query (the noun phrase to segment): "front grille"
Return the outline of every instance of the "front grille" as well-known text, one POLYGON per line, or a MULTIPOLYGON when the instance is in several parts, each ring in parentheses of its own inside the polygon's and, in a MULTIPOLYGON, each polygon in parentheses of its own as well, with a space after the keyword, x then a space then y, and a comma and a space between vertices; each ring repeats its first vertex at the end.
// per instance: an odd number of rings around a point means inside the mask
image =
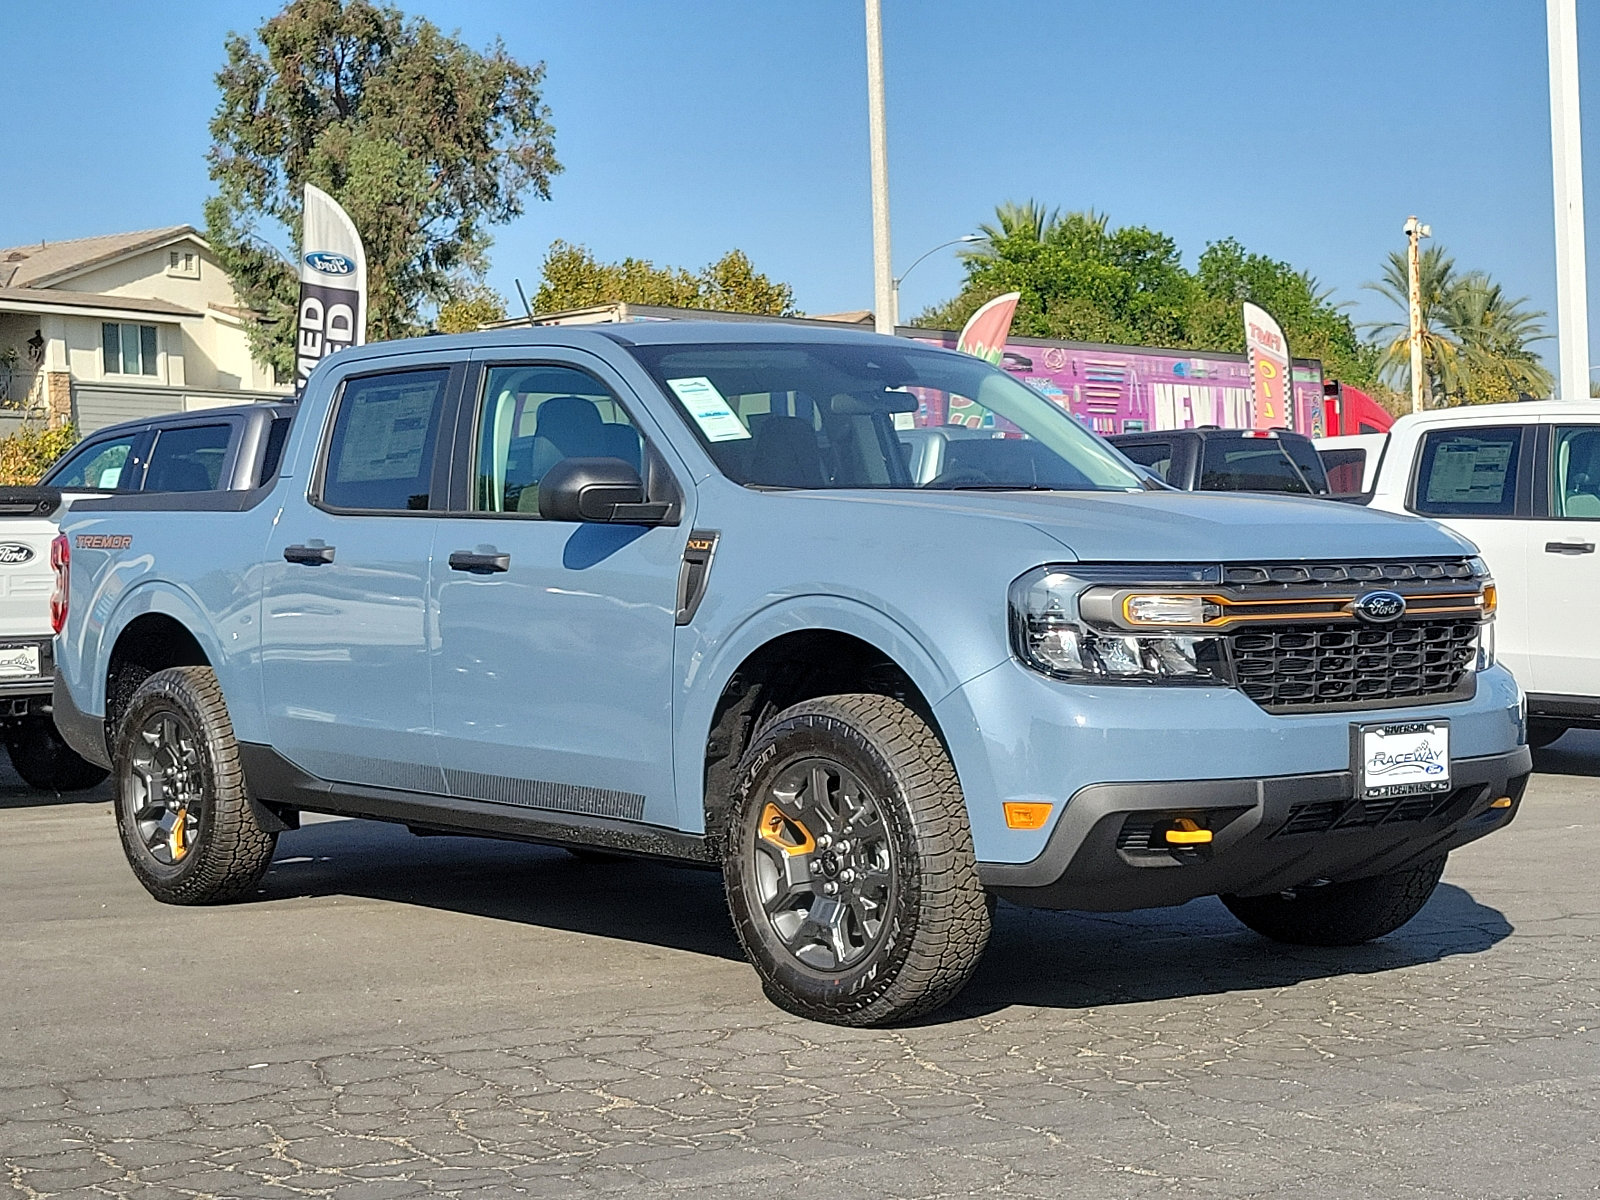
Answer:
POLYGON ((1393 798, 1310 802, 1292 805, 1282 825, 1273 833, 1274 837, 1325 832, 1336 829, 1370 828, 1386 824, 1420 821, 1445 812, 1458 803, 1476 797, 1486 789, 1482 785, 1472 785, 1441 794, 1437 793, 1393 798))
POLYGON ((1235 685, 1268 711, 1290 711, 1312 707, 1366 707, 1403 702, 1457 698, 1471 683, 1470 673, 1477 651, 1478 620, 1472 618, 1433 622, 1404 622, 1390 626, 1312 624, 1244 629, 1228 637, 1235 685))

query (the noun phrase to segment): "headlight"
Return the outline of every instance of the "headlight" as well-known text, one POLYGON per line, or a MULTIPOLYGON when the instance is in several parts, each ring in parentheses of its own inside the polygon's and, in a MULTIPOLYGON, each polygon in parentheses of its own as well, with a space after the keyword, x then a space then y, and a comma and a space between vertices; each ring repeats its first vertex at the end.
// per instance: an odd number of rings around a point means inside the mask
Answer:
MULTIPOLYGON (((1024 575, 1012 585, 1010 596, 1011 624, 1015 654, 1028 666, 1055 677, 1083 681, 1135 683, 1169 682, 1218 683, 1223 660, 1221 640, 1214 636, 1170 633, 1133 635, 1092 625, 1084 620, 1078 608, 1079 595, 1093 583, 1069 574, 1069 568, 1041 568, 1024 575)), ((1205 606, 1197 597, 1153 593, 1128 598, 1126 616, 1132 624, 1201 624, 1206 617, 1205 606)))

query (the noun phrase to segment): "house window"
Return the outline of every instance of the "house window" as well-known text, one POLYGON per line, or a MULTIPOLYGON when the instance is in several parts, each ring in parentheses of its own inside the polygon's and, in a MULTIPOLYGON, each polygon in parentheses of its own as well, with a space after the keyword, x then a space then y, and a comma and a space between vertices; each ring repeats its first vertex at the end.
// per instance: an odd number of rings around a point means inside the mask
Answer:
POLYGON ((157 372, 157 338, 155 326, 106 322, 102 324, 104 374, 141 375, 155 376, 157 372))

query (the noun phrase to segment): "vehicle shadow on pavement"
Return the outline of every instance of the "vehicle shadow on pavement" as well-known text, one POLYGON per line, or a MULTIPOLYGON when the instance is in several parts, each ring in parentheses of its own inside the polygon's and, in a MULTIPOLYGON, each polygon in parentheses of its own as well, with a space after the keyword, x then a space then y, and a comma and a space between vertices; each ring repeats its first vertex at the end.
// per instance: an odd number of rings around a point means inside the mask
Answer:
POLYGON ((1044 1007, 1087 1008, 1283 987, 1316 979, 1381 972, 1487 951, 1514 931, 1502 912, 1479 903, 1465 889, 1443 882, 1417 918, 1388 937, 1363 946, 1335 948, 1290 946, 1274 943, 1244 928, 1214 897, 1197 900, 1181 907, 1118 913, 1065 913, 1000 906, 988 951, 972 981, 941 1019, 981 1015, 1019 1004, 1044 1007))
MULTIPOLYGON (((104 783, 82 791, 59 793, 34 789, 23 783, 7 765, 0 766, 0 810, 84 804, 105 804, 111 801, 110 785, 104 783)), ((0 754, 0 764, 5 757, 0 754)))
POLYGON ((306 896, 359 896, 653 945, 742 962, 743 956, 732 929, 718 873, 633 859, 582 861, 560 849, 492 839, 445 836, 417 837, 401 826, 366 820, 314 821, 281 836, 277 853, 255 900, 263 902, 306 896))
POLYGON ((1600 778, 1600 730, 1570 730, 1548 747, 1533 752, 1536 773, 1600 778))

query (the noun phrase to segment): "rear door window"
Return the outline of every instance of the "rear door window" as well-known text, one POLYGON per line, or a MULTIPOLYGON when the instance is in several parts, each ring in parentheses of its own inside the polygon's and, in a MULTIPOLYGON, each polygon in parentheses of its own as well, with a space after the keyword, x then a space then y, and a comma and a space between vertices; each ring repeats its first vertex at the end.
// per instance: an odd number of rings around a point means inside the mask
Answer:
POLYGON ((447 367, 354 377, 347 380, 340 395, 329 440, 319 498, 323 505, 336 510, 382 512, 427 510, 430 505, 434 452, 449 376, 447 367))
POLYGON ((1163 480, 1170 482, 1169 476, 1172 464, 1173 452, 1172 442, 1141 442, 1127 445, 1117 444, 1117 448, 1132 461, 1151 470, 1163 480))
POLYGON ((44 481, 51 486, 66 489, 134 490, 139 486, 139 472, 142 466, 137 452, 148 434, 141 430, 117 437, 93 441, 79 448, 46 475, 44 481))
POLYGON ((1423 439, 1412 510, 1420 515, 1446 517, 1510 517, 1516 514, 1521 452, 1525 429, 1519 426, 1494 426, 1477 428, 1438 430, 1427 433, 1423 439))
POLYGON ((218 486, 234 428, 229 422, 215 424, 158 429, 142 489, 148 492, 193 492, 215 490, 218 486))

